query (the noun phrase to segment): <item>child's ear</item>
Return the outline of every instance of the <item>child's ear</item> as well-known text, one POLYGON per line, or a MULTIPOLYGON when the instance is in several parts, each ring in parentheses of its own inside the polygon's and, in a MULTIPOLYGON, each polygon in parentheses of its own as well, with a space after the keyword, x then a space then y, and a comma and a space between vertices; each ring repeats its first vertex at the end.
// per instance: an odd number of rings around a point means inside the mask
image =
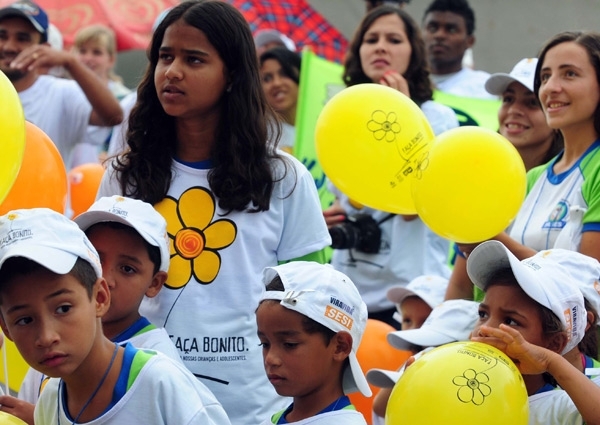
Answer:
POLYGON ((156 296, 162 288, 168 276, 167 272, 159 271, 153 276, 152 281, 149 287, 145 293, 146 297, 152 298, 156 296))
POLYGON ((98 278, 93 287, 93 300, 96 304, 96 313, 97 317, 102 317, 108 310, 110 306, 110 291, 107 283, 104 278, 98 278))
POLYGON ((352 349, 352 337, 349 333, 344 331, 339 331, 333 338, 332 343, 335 344, 334 359, 340 361, 345 360, 349 355, 352 349))
POLYGON ((596 320, 594 313, 591 311, 587 311, 587 322, 585 332, 586 332, 593 326, 595 326, 595 318, 596 320))
POLYGON ((1 328, 3 333, 6 337, 8 339, 11 341, 13 341, 8 330, 4 319, 2 315, 0 313, 0 328, 1 328))
POLYGON ((568 338, 565 332, 558 332, 551 335, 548 341, 547 347, 546 348, 559 354, 563 351, 568 342, 568 338))

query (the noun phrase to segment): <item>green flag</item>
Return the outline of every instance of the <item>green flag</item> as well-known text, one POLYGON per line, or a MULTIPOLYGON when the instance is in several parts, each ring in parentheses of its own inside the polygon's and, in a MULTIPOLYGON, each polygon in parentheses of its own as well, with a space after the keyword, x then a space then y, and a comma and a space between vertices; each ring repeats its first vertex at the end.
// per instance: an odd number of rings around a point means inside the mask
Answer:
POLYGON ((433 99, 438 102, 452 108, 455 112, 461 126, 468 125, 474 125, 487 128, 497 132, 498 128, 498 111, 501 105, 501 100, 482 99, 458 96, 435 90, 433 95, 433 99))
POLYGON ((326 102, 345 87, 342 79, 343 71, 343 66, 326 60, 316 55, 310 49, 305 48, 302 53, 302 58, 296 120, 296 138, 294 146, 294 156, 300 160, 311 172, 318 190, 322 208, 325 209, 331 205, 335 198, 333 194, 327 190, 326 179, 324 172, 318 162, 315 146, 315 129, 317 120, 322 109, 326 102))

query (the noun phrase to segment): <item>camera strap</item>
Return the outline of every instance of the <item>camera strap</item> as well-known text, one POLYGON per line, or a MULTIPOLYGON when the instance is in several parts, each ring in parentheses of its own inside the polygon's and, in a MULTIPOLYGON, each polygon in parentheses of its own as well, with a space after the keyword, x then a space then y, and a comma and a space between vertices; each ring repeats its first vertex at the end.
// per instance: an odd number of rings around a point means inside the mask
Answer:
POLYGON ((380 225, 386 221, 387 221, 397 215, 391 213, 389 214, 380 220, 376 222, 378 223, 376 224, 380 225))

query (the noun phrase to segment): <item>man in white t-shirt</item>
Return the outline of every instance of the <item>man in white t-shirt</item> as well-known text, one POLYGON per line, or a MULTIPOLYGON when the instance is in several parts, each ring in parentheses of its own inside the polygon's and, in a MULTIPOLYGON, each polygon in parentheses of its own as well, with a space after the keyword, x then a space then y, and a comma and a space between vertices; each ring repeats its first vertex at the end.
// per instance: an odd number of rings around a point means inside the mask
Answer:
POLYGON ((467 0, 434 0, 425 11, 422 24, 423 34, 431 70, 430 76, 435 88, 440 91, 459 96, 487 99, 498 99, 486 91, 484 85, 490 74, 484 71, 463 67, 463 59, 466 53, 475 43, 474 31, 475 27, 475 15, 467 0))
POLYGON ((25 118, 40 128, 50 137, 57 147, 65 164, 69 164, 69 159, 73 146, 84 138, 88 125, 112 126, 122 122, 123 114, 118 102, 102 81, 70 52, 52 49, 47 40, 49 23, 47 15, 37 4, 27 0, 20 0, 0 10, 0 70, 6 74, 18 93, 24 110, 25 118), (67 80, 48 75, 42 75, 42 70, 62 65, 74 80, 67 80))

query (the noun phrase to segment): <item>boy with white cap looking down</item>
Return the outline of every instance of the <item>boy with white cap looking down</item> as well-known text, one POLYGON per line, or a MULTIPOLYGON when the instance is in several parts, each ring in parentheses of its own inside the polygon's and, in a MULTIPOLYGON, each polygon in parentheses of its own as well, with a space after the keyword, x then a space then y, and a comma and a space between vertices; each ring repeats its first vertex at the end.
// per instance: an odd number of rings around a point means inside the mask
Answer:
POLYGON ((347 394, 358 391, 367 397, 371 396, 371 391, 355 356, 367 322, 367 308, 354 284, 348 277, 329 266, 316 263, 298 261, 264 269, 263 280, 266 287, 256 312, 259 338, 263 349, 264 367, 270 381, 279 395, 293 397, 293 403, 286 409, 273 415, 265 424, 293 423, 297 425, 342 423, 346 425, 365 425, 366 421, 350 402, 347 394))

